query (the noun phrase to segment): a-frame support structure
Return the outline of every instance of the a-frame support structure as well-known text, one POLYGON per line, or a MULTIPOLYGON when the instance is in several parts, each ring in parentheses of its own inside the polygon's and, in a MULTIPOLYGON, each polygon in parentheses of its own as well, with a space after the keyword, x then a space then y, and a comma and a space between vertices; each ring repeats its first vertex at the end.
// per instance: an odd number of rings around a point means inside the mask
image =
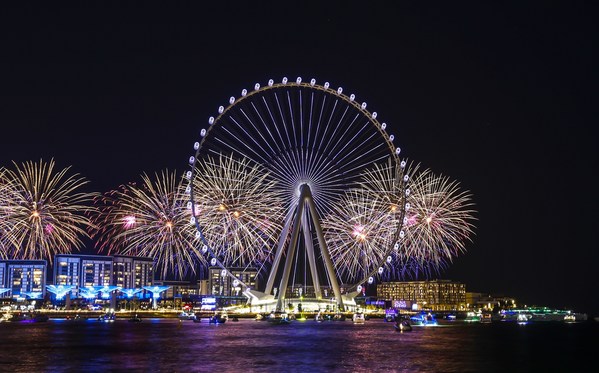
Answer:
POLYGON ((330 255, 323 233, 319 217, 311 192, 310 187, 303 183, 300 187, 300 195, 295 209, 291 209, 286 217, 284 226, 279 239, 272 267, 265 290, 265 294, 271 294, 277 274, 280 266, 288 236, 291 229, 291 236, 285 259, 282 276, 279 285, 279 290, 275 296, 277 311, 282 311, 286 291, 301 230, 304 236, 305 248, 315 291, 315 295, 318 300, 322 297, 322 293, 317 268, 316 258, 312 238, 310 220, 314 227, 326 271, 337 302, 338 310, 343 311, 344 307, 340 289, 330 255))

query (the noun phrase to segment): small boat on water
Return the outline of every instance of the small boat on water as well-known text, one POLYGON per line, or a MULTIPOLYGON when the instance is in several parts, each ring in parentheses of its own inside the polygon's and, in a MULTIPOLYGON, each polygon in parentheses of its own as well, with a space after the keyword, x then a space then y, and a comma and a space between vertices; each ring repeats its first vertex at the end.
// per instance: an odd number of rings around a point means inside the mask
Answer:
POLYGON ((333 321, 344 321, 346 320, 346 316, 344 314, 340 313, 336 313, 332 318, 333 321))
POLYGON ((493 317, 492 313, 488 312, 483 312, 481 316, 481 320, 479 320, 483 323, 489 323, 493 321, 493 317))
POLYGON ((141 317, 140 317, 136 314, 127 321, 132 322, 140 322, 142 321, 141 317))
POLYGON ((523 313, 518 313, 516 321, 521 324, 527 323, 532 317, 531 315, 523 313))
POLYGON ((320 311, 315 315, 315 321, 320 322, 324 321, 324 317, 320 311))
POLYGON ((481 315, 477 313, 470 311, 468 312, 467 313, 466 318, 463 320, 466 322, 480 322, 481 320, 481 315))
POLYGON ((113 312, 108 312, 98 317, 98 321, 105 322, 112 322, 116 320, 116 314, 113 312))
POLYGON ((18 322, 45 322, 49 320, 49 318, 47 315, 36 312, 19 312, 15 313, 12 313, 10 317, 5 321, 18 322))
POLYGON ((77 314, 73 316, 69 315, 66 318, 67 321, 85 321, 88 319, 84 317, 83 317, 79 314, 77 314))
POLYGON ((405 332, 412 331, 412 326, 411 326, 409 321, 404 319, 405 320, 400 320, 395 323, 394 327, 396 331, 401 332, 405 332))
POLYGON ((270 314, 267 319, 268 322, 275 325, 280 325, 289 324, 291 321, 288 314, 285 312, 279 311, 275 311, 270 314))
POLYGON ((358 324, 364 324, 365 322, 365 315, 361 312, 355 312, 352 318, 353 323, 358 324))
POLYGON ((228 315, 225 313, 215 313, 214 315, 209 318, 208 322, 211 324, 223 324, 227 322, 228 320, 228 315))
POLYGON ((194 320, 196 317, 197 316, 193 313, 188 313, 184 311, 178 315, 178 319, 181 320, 194 320))
POLYGON ((437 325, 437 321, 434 316, 430 313, 422 312, 421 313, 414 315, 410 317, 410 321, 411 325, 428 326, 433 326, 437 325))
POLYGON ((564 316, 564 322, 575 322, 576 320, 576 316, 572 314, 569 314, 564 316))

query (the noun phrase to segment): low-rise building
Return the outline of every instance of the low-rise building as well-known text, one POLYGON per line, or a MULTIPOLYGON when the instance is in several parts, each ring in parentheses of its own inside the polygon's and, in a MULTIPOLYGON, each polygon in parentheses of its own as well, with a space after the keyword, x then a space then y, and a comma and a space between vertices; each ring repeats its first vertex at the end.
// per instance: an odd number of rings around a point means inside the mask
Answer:
POLYGON ((377 299, 391 302, 391 306, 395 308, 426 309, 437 311, 462 310, 466 308, 466 289, 465 284, 448 280, 432 280, 430 281, 387 282, 381 283, 377 285, 377 299))

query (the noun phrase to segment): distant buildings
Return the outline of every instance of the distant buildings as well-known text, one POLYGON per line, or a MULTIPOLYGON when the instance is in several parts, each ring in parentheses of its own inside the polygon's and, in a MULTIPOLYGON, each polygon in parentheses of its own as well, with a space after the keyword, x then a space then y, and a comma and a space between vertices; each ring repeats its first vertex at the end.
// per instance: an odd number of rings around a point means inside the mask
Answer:
POLYGON ((0 291, 1 289, 0 298, 10 298, 17 299, 30 298, 35 299, 44 297, 46 293, 46 269, 47 265, 45 260, 8 260, 4 261, 0 261, 0 291))

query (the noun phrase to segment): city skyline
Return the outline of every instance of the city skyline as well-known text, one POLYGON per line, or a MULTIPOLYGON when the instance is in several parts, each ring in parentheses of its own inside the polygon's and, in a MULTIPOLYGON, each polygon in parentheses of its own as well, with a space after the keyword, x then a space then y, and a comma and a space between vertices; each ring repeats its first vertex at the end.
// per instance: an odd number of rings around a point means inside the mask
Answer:
POLYGON ((90 191, 105 192, 167 168, 183 172, 204 124, 228 98, 269 79, 314 78, 353 93, 388 123, 388 132, 394 134, 404 156, 458 182, 471 193, 478 212, 474 239, 440 277, 481 285, 481 290, 500 291, 531 302, 598 312, 595 264, 598 258, 593 236, 596 182, 590 177, 597 166, 596 131, 590 127, 597 114, 592 107, 592 25, 583 6, 512 4, 496 8, 489 5, 441 5, 436 8, 401 5, 393 12, 383 6, 337 7, 328 4, 318 9, 254 8, 239 4, 238 12, 228 13, 218 5, 202 5, 192 10, 97 6, 95 10, 58 8, 26 9, 16 5, 7 11, 11 19, 3 22, 2 95, 0 165, 54 158, 59 168, 68 167, 90 180, 90 191))

